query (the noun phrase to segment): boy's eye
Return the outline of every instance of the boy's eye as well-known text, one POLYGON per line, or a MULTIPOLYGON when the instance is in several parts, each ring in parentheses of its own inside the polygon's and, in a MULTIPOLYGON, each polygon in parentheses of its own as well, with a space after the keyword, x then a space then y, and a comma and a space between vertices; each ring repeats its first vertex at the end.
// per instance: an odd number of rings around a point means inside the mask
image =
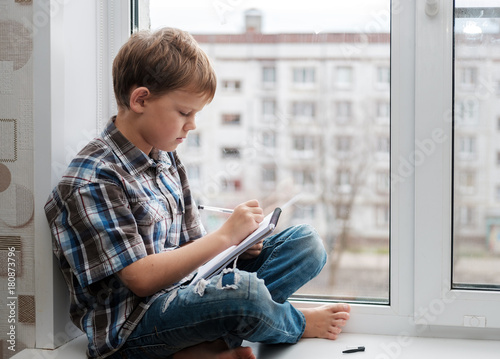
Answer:
POLYGON ((178 112, 183 116, 185 117, 189 116, 189 113, 178 112))

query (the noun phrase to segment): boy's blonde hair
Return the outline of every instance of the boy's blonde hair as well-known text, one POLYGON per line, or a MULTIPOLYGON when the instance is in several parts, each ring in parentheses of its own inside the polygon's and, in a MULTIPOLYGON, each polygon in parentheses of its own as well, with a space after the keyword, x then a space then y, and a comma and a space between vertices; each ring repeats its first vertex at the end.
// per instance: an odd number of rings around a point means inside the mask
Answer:
POLYGON ((154 32, 142 31, 132 35, 119 51, 113 63, 112 74, 115 97, 119 107, 130 108, 130 94, 133 87, 147 87, 153 96, 162 95, 170 91, 182 89, 205 95, 209 103, 214 98, 216 87, 216 75, 205 52, 201 49, 195 39, 187 32, 173 28, 163 28, 154 32))

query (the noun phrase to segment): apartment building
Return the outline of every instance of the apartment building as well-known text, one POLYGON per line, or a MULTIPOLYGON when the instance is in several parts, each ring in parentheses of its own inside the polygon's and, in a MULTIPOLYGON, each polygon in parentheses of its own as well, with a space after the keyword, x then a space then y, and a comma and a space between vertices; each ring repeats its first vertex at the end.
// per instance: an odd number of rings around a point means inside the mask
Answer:
POLYGON ((247 13, 247 32, 240 34, 226 35, 222 34, 194 35, 197 40, 211 58, 218 75, 218 89, 215 99, 200 115, 197 123, 198 129, 189 137, 187 146, 179 150, 182 154, 199 201, 228 206, 236 204, 249 198, 258 198, 267 206, 281 205, 300 193, 300 198, 286 215, 288 223, 307 222, 315 226, 332 246, 342 232, 352 240, 374 240, 383 246, 388 244, 389 214, 390 85, 389 34, 344 34, 328 33, 306 34, 264 34, 259 31, 258 12, 247 13))
MULTIPOLYGON (((487 254, 481 265, 493 265, 495 258, 500 252, 500 102, 500 28, 497 24, 496 30, 484 33, 470 31, 456 36, 455 65, 455 90, 454 113, 455 122, 454 145, 454 217, 455 259, 463 270, 462 275, 457 275, 459 281, 466 283, 471 280, 465 273, 465 267, 471 267, 470 257, 487 254)), ((481 278, 481 283, 495 283, 495 271, 485 271, 481 278)), ((478 263, 471 266, 482 267, 478 263)))
MULTIPOLYGON (((216 99, 199 115, 198 128, 182 151, 199 201, 231 206, 250 198, 259 198, 267 208, 279 205, 300 193, 300 198, 292 209, 286 212, 286 225, 307 222, 316 227, 330 250, 359 249, 383 252, 388 250, 390 215, 390 185, 406 181, 441 142, 431 137, 415 144, 415 152, 409 158, 398 158, 396 167, 390 172, 390 38, 389 33, 293 33, 269 34, 260 32, 261 14, 255 10, 247 12, 246 31, 239 34, 202 34, 194 36, 214 62, 219 81, 216 99)), ((457 267, 456 278, 471 264, 460 257, 472 255, 493 255, 500 252, 500 182, 498 173, 500 164, 500 111, 498 102, 500 77, 498 34, 488 33, 480 36, 457 35, 456 42, 454 113, 455 118, 453 175, 454 179, 453 198, 454 255, 457 267), (478 41, 489 46, 481 46, 478 54, 478 41)), ((209 223, 218 226, 221 222, 216 219, 209 223)), ((453 119, 451 112, 443 115, 453 119)))

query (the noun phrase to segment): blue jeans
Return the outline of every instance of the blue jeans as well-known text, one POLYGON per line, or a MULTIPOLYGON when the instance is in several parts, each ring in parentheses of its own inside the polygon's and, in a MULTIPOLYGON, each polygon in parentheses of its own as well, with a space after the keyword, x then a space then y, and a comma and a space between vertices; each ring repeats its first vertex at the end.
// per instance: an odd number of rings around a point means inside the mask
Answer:
POLYGON ((272 344, 277 343, 296 343, 302 336, 305 326, 305 319, 302 313, 293 307, 287 300, 293 293, 319 273, 326 262, 326 253, 317 232, 307 224, 289 228, 265 240, 262 252, 256 259, 238 261, 237 269, 228 271, 211 278, 205 287, 187 285, 156 299, 122 348, 110 358, 166 358, 183 349, 203 342, 212 341, 223 338, 230 348, 240 346, 243 340, 272 344))

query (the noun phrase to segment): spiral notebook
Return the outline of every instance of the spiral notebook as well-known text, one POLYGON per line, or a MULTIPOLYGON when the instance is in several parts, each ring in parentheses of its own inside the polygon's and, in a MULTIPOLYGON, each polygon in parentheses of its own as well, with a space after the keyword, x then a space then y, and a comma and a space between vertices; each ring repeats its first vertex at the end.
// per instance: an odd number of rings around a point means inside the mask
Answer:
POLYGON ((266 216, 257 229, 237 245, 232 246, 227 249, 200 267, 197 274, 190 284, 195 284, 202 279, 208 279, 218 274, 242 253, 244 252, 255 244, 271 235, 277 226, 278 220, 282 210, 280 208, 276 208, 273 212, 266 216))

